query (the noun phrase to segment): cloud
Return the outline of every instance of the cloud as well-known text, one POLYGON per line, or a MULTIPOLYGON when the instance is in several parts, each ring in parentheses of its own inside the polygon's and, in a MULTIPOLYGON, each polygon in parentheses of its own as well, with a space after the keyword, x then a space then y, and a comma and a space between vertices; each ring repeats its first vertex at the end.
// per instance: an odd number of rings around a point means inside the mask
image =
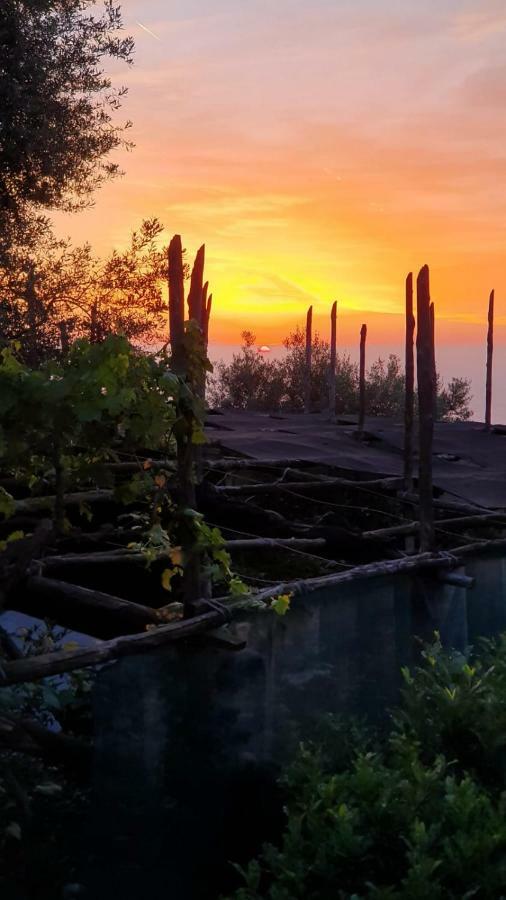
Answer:
POLYGON ((501 112, 502 119, 506 102, 506 65, 499 65, 479 69, 469 76, 462 85, 463 99, 482 108, 496 109, 501 112))
POLYGON ((506 11, 503 0, 488 0, 481 0, 475 7, 459 12, 453 20, 453 30, 457 37, 466 40, 479 40, 501 32, 506 29, 506 11))

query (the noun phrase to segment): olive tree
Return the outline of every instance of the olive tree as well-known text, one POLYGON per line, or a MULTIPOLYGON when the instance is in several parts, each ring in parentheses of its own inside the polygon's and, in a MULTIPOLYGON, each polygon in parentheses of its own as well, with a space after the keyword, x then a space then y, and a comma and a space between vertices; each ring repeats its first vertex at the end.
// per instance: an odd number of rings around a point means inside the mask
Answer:
POLYGON ((32 245, 44 229, 44 213, 49 210, 74 210, 90 203, 91 193, 106 180, 118 174, 118 165, 110 159, 111 151, 127 143, 124 132, 130 123, 116 124, 113 113, 119 108, 125 89, 114 86, 104 70, 105 60, 132 61, 133 39, 124 35, 120 10, 111 0, 106 0, 100 12, 92 0, 2 0, 0 7, 0 259, 6 259, 19 244, 32 245))

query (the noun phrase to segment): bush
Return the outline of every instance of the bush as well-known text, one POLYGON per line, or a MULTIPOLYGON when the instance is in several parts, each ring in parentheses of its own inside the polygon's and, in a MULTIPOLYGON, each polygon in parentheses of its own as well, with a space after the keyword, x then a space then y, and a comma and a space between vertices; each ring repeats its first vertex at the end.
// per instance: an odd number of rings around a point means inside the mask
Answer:
POLYGON ((500 898, 506 896, 506 825, 504 748, 506 741, 506 639, 485 645, 482 654, 471 663, 460 655, 446 655, 437 637, 434 646, 426 648, 422 665, 412 674, 404 670, 405 686, 399 710, 394 713, 389 734, 375 745, 371 737, 350 730, 348 724, 336 722, 324 744, 303 746, 283 781, 287 792, 286 825, 280 847, 265 846, 261 856, 241 871, 246 885, 235 893, 236 900, 324 900, 374 898, 413 900, 417 898, 500 898))
MULTIPOLYGON (((282 409, 302 411, 304 406, 305 360, 305 334, 298 328, 283 341, 287 352, 283 360, 266 359, 255 350, 256 336, 250 332, 242 332, 243 344, 240 353, 234 354, 230 365, 220 362, 214 365, 214 374, 209 380, 209 398, 211 405, 265 411, 278 411, 282 409)), ((405 380, 399 357, 392 353, 386 361, 380 358, 371 365, 366 375, 366 410, 369 415, 401 418, 404 413, 405 380)), ((462 421, 471 418, 471 385, 467 379, 454 378, 445 387, 438 376, 437 412, 439 421, 462 421)), ((359 401, 359 379, 358 366, 346 355, 338 355, 336 362, 336 415, 357 414, 359 401)), ((329 344, 316 333, 312 343, 311 404, 313 410, 328 409, 330 351, 329 344)))

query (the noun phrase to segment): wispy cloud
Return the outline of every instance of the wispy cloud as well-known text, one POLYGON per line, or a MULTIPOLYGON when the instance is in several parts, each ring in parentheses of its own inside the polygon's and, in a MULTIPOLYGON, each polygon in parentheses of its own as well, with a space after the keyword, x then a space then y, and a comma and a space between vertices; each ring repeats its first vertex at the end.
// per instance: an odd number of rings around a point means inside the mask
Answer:
POLYGON ((503 0, 483 0, 472 5, 467 9, 461 10, 455 17, 453 21, 454 32, 458 37, 469 40, 481 39, 506 30, 506 11, 503 0))

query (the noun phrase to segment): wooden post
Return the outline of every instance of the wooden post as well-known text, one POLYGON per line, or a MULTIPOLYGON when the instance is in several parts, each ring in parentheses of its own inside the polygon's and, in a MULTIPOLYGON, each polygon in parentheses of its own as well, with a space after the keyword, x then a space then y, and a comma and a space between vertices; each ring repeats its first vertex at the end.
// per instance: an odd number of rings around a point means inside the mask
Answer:
POLYGON ((404 428, 404 469, 405 491, 413 492, 413 431, 414 409, 414 342, 415 320, 413 313, 413 276, 410 272, 406 278, 405 291, 405 405, 404 428))
POLYGON ((205 257, 205 245, 202 245, 197 252, 191 275, 190 288, 188 296, 188 304, 189 318, 197 323, 202 328, 202 307, 203 281, 205 257))
POLYGON ((311 376, 312 354, 312 314, 313 308, 311 305, 307 311, 306 326, 305 361, 304 386, 304 411, 307 415, 310 411, 311 405, 311 376))
POLYGON ((420 547, 422 552, 432 549, 434 542, 432 471, 432 454, 434 421, 433 332, 431 321, 429 278, 429 270, 427 264, 420 270, 417 280, 417 369, 419 420, 419 472, 418 489, 420 501, 419 519, 420 523, 420 547))
POLYGON ((492 290, 489 297, 488 318, 487 347, 486 374, 486 390, 485 413, 485 425, 488 431, 491 427, 492 390, 492 374, 493 352, 494 313, 494 306, 495 292, 492 290))
POLYGON ((38 360, 38 326, 39 324, 37 310, 38 304, 36 286, 36 277, 34 264, 30 262, 26 278, 25 291, 25 295, 27 310, 28 329, 27 336, 27 356, 30 367, 36 367, 38 360))
POLYGON ((204 337, 206 347, 207 349, 209 337, 209 326, 212 307, 212 301, 214 295, 210 294, 207 300, 203 325, 204 337))
POLYGON ((200 318, 201 326, 205 339, 205 325, 207 305, 207 299, 208 293, 209 283, 207 280, 202 287, 200 309, 200 318))
POLYGON ((359 376, 359 409, 358 432, 358 437, 363 437, 365 415, 366 397, 365 392, 366 388, 365 381, 365 355, 367 331, 367 325, 362 323, 360 334, 360 353, 359 376))
POLYGON ((336 348, 337 342, 337 301, 334 301, 331 311, 331 330, 330 353, 329 384, 329 415, 331 420, 335 419, 336 411, 336 368, 337 352, 336 348))
POLYGON ((430 302, 430 307, 431 342, 431 362, 433 385, 433 416, 434 424, 437 420, 437 373, 435 353, 435 311, 434 302, 430 302))
MULTIPOLYGON (((184 317, 185 309, 184 286, 184 274, 181 237, 175 234, 170 243, 168 253, 169 299, 169 317, 172 358, 172 368, 175 374, 182 376, 186 375, 187 362, 184 339, 185 334, 184 317)), ((194 464, 196 459, 195 447, 191 439, 193 420, 192 414, 189 410, 182 415, 187 421, 187 427, 176 435, 177 457, 177 466, 179 486, 179 514, 184 515, 186 509, 196 509, 196 498, 194 464)), ((191 617, 201 593, 201 556, 189 527, 181 544, 185 558, 183 576, 183 600, 185 617, 191 617)), ((200 276, 197 268, 195 282, 200 276)))
POLYGON ((172 367, 174 372, 179 375, 184 374, 185 368, 184 335, 184 275, 181 236, 176 234, 171 240, 168 251, 169 291, 169 318, 170 338, 172 354, 172 367))
POLYGON ((63 355, 67 355, 70 348, 70 344, 67 326, 65 319, 59 322, 59 327, 61 343, 61 348, 63 355))

